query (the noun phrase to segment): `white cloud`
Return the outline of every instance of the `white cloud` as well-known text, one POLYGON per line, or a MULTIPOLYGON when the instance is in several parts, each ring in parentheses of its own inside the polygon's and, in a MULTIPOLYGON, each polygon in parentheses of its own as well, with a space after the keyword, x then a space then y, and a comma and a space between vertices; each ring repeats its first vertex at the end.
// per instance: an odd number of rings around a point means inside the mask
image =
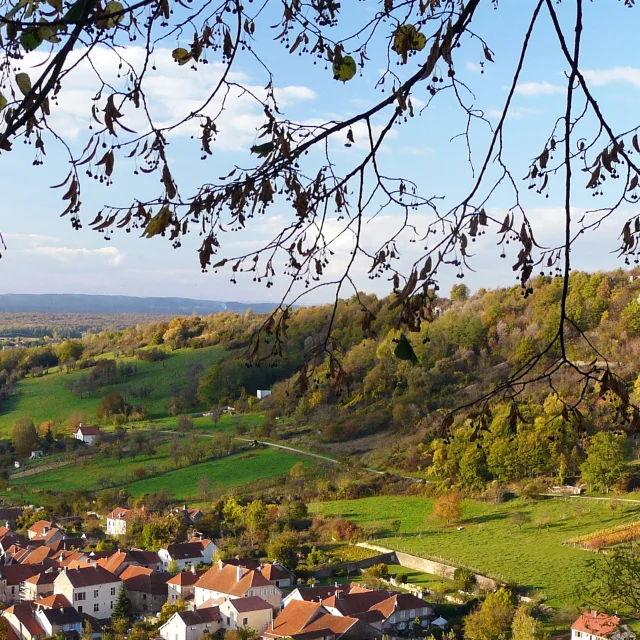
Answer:
POLYGON ((2 236, 6 243, 13 244, 15 242, 29 246, 39 245, 43 243, 58 243, 59 239, 55 237, 38 234, 16 233, 4 233, 2 236))
POLYGON ((562 93, 566 91, 566 87, 550 83, 546 81, 541 82, 527 82, 516 85, 515 93, 530 97, 535 97, 541 95, 552 95, 562 93))
MULTIPOLYGON (((158 127, 169 127, 199 109, 219 82, 226 66, 215 62, 199 66, 197 72, 186 66, 179 66, 174 62, 169 47, 155 50, 153 58, 154 68, 148 68, 143 85, 151 116, 158 127)), ((55 130, 71 139, 77 138, 90 125, 90 110, 93 99, 100 86, 96 73, 106 82, 120 90, 127 90, 126 78, 118 77, 119 59, 115 51, 97 46, 89 55, 91 63, 85 59, 73 69, 65 80, 65 89, 51 107, 52 113, 50 120, 55 130)), ((241 87, 232 87, 223 102, 222 92, 202 111, 206 115, 216 115, 222 111, 218 124, 219 133, 216 140, 216 148, 224 150, 245 150, 254 142, 256 131, 265 121, 263 108, 255 98, 266 98, 266 90, 242 72, 233 71, 226 76, 229 82, 241 84, 248 91, 243 91, 241 87)), ((275 88, 274 92, 282 107, 290 107, 317 99, 317 94, 306 86, 293 85, 275 88)), ((149 128, 143 109, 136 109, 127 102, 123 107, 127 126, 139 133, 147 132, 149 128)), ((144 64, 145 50, 139 46, 123 47, 117 51, 126 62, 139 71, 144 64)), ((35 66, 42 64, 46 57, 44 53, 34 52, 27 59, 24 68, 35 78, 38 71, 35 66)), ((201 132, 198 120, 191 120, 169 135, 190 136, 201 132)), ((87 53, 85 49, 78 49, 69 56, 68 65, 74 65, 87 53)))
POLYGON ((599 70, 587 70, 583 71, 583 75, 588 83, 595 86, 604 86, 609 84, 618 82, 633 85, 631 86, 640 87, 640 68, 630 67, 614 67, 614 68, 599 70))
POLYGON ((482 71, 482 67, 478 63, 468 62, 465 64, 467 70, 475 73, 479 73, 482 71))
POLYGON ((114 266, 120 265, 125 258, 125 254, 114 247, 104 247, 96 249, 43 246, 38 246, 26 250, 27 252, 57 259, 63 262, 70 262, 80 258, 102 258, 106 259, 108 263, 114 266))

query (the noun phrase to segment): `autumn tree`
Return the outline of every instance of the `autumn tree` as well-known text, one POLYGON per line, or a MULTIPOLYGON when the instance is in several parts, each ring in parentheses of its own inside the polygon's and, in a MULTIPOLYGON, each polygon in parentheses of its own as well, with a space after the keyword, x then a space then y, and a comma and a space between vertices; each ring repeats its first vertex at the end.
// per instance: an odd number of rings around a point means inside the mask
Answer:
POLYGON ((19 456, 24 457, 30 454, 30 452, 37 448, 38 436, 32 417, 24 416, 17 419, 12 428, 11 434, 11 438, 16 452, 19 456))
POLYGON ((453 522, 459 521, 463 513, 463 507, 462 498, 459 492, 452 491, 436 499, 433 505, 432 516, 444 522, 448 525, 453 522))
POLYGON ((544 629, 541 621, 532 615, 531 607, 525 604, 518 607, 514 615, 511 629, 513 640, 547 640, 550 634, 544 629))
POLYGON ((488 594, 481 606, 480 606, 466 617, 464 627, 465 637, 469 640, 499 640, 507 635, 511 629, 515 611, 513 600, 513 594, 507 589, 501 588, 496 591, 488 594))

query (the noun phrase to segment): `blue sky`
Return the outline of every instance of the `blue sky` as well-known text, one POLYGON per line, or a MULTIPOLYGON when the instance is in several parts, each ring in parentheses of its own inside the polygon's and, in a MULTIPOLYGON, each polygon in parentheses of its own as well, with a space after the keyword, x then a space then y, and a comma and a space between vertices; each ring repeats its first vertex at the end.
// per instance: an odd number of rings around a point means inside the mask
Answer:
MULTIPOLYGON (((67 219, 60 218, 60 192, 48 188, 66 176, 66 157, 51 143, 43 166, 32 168, 30 151, 18 144, 12 153, 0 155, 2 194, 0 201, 0 228, 8 248, 0 262, 0 292, 49 293, 65 292, 190 297, 225 300, 262 301, 278 299, 288 281, 281 275, 270 290, 246 277, 233 286, 227 273, 201 274, 197 256, 198 238, 194 235, 175 251, 164 238, 143 239, 119 231, 108 241, 87 227, 73 232, 67 219)), ((547 15, 542 14, 507 123, 504 152, 521 187, 522 199, 540 243, 551 247, 562 234, 561 176, 546 198, 526 189, 525 177, 531 159, 540 153, 554 122, 563 113, 564 64, 547 15)), ((618 131, 634 126, 640 102, 640 63, 636 43, 640 8, 626 9, 620 0, 586 2, 582 66, 604 113, 618 131)), ((464 120, 449 98, 440 99, 388 138, 379 158, 384 171, 414 179, 423 195, 438 195, 451 202, 469 189, 471 176, 462 139, 450 140, 464 128, 464 120)), ((289 55, 271 39, 273 32, 267 29, 257 44, 275 74, 275 85, 287 117, 300 121, 318 122, 349 117, 381 97, 375 88, 384 58, 372 50, 363 74, 344 84, 335 82, 323 64, 311 65, 309 58, 289 55)), ((486 1, 472 27, 487 40, 495 55, 480 74, 481 48, 476 44, 456 52, 456 73, 476 95, 473 102, 494 124, 499 118, 533 3, 528 0, 501 0, 497 11, 486 1)), ((199 184, 228 173, 235 162, 244 162, 262 119, 259 110, 244 97, 230 101, 212 159, 200 162, 197 143, 190 139, 191 129, 171 138, 169 158, 183 193, 187 194, 199 184)), ((171 62, 170 49, 186 42, 171 42, 156 51, 157 71, 150 76, 149 95, 156 118, 166 122, 186 112, 204 96, 220 74, 214 63, 194 71, 171 62)), ((87 139, 88 109, 94 85, 88 70, 81 67, 72 75, 51 118, 77 151, 83 148, 87 139)), ((133 161, 117 161, 113 187, 85 184, 83 222, 89 222, 103 203, 126 205, 134 198, 154 196, 158 177, 133 177, 133 161)), ((623 266, 613 253, 621 224, 618 218, 583 238, 574 255, 575 267, 592 270, 623 266)), ((486 235, 478 244, 472 264, 476 270, 464 280, 473 288, 515 284, 510 260, 499 261, 494 236, 486 235)), ((243 235, 228 234, 225 255, 235 255, 277 231, 290 212, 279 202, 264 219, 256 220, 243 235)), ((365 241, 371 250, 398 222, 398 212, 388 211, 365 224, 365 241)), ((261 90, 266 80, 259 66, 245 56, 234 70, 236 80, 261 90)), ((339 139, 331 148, 340 169, 351 167, 362 152, 362 131, 355 129, 356 146, 346 150, 339 139)), ((343 1, 345 22, 351 25, 366 18, 378 2, 347 0, 343 1)), ((384 280, 369 281, 365 261, 355 264, 355 279, 360 289, 385 295, 390 284, 384 280)), ((578 172, 575 178, 575 215, 594 205, 592 196, 583 190, 586 174, 578 172)), ((339 273, 349 257, 350 240, 339 241, 329 275, 339 273)), ((497 217, 514 202, 510 192, 501 188, 489 203, 497 217)), ((480 160, 487 138, 487 129, 474 126, 471 139, 480 160)), ((113 60, 105 51, 96 53, 95 62, 108 73, 113 73, 113 60)), ((332 299, 333 291, 327 287, 309 298, 308 303, 332 299)), ((401 241, 408 263, 417 251, 405 235, 401 241)), ((423 85, 414 92, 416 107, 426 103, 429 97, 423 85)), ((569 24, 572 1, 557 5, 561 16, 569 24)), ((444 291, 455 281, 455 271, 441 274, 444 291)), ((405 78, 414 71, 417 58, 398 70, 405 78)), ((127 55, 134 61, 141 51, 131 48, 127 55)), ((275 23, 270 16, 262 25, 275 23)))

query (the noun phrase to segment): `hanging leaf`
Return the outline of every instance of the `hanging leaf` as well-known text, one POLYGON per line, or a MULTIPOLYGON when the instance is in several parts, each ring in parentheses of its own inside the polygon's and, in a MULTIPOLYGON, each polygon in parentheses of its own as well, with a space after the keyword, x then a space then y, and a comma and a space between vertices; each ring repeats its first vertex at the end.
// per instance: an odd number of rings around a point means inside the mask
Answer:
POLYGON ((259 145, 255 145, 250 148, 251 152, 254 153, 260 157, 265 157, 274 150, 274 142, 268 142, 259 145))
POLYGON ((143 234, 144 237, 149 238, 153 237, 164 232, 172 221, 172 214, 170 208, 165 205, 160 210, 148 223, 143 234))
POLYGON ((20 36, 20 43, 25 50, 29 52, 34 50, 38 48, 42 42, 42 40, 39 36, 38 32, 39 30, 33 31, 27 31, 23 32, 20 36))
POLYGON ((411 24, 399 26, 395 31, 392 48, 396 53, 402 57, 404 63, 406 63, 409 51, 421 51, 426 47, 427 40, 424 34, 417 30, 415 26, 411 24))
POLYGON ((357 74, 357 66, 353 57, 349 56, 345 56, 340 60, 333 61, 333 69, 334 79, 346 82, 352 79, 357 74))
POLYGON ((407 361, 411 361, 414 365, 418 363, 418 359, 415 353, 411 344, 408 340, 404 334, 402 334, 399 339, 395 349, 394 350, 394 354, 398 359, 407 361))
POLYGON ((32 84, 31 86, 31 81, 29 75, 23 72, 16 74, 15 79, 17 85, 20 90, 24 96, 27 96, 31 90, 32 84))
POLYGON ((184 48, 177 48, 173 50, 172 55, 173 59, 180 65, 183 65, 189 62, 192 56, 188 50, 184 48))
POLYGON ((4 109, 8 102, 4 95, 0 92, 0 111, 2 111, 4 109))
POLYGON ((109 14, 117 14, 124 11, 124 6, 119 2, 115 0, 110 0, 112 1, 108 2, 105 8, 105 12, 107 15, 107 27, 111 28, 122 22, 125 15, 121 14, 111 18, 109 14))

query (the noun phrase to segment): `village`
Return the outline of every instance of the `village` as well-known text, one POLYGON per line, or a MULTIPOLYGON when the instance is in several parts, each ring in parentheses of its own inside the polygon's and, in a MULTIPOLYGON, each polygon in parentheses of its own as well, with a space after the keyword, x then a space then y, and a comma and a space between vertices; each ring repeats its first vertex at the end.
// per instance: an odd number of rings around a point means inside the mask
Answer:
MULTIPOLYGON (((0 566, 0 601, 7 640, 40 640, 50 637, 105 639, 119 634, 133 636, 131 624, 145 630, 146 637, 167 640, 201 640, 207 638, 330 640, 343 638, 380 639, 435 637, 456 637, 456 633, 428 600, 404 589, 370 587, 361 582, 319 584, 316 580, 304 581, 276 560, 254 557, 225 558, 216 541, 204 537, 197 529, 203 515, 199 509, 184 505, 171 509, 171 515, 183 518, 187 533, 184 541, 164 546, 157 551, 135 548, 106 551, 92 550, 98 541, 85 534, 70 536, 61 525, 45 520, 35 520, 23 534, 16 531, 16 524, 24 512, 23 508, 0 508, 0 566)), ((635 640, 635 634, 616 616, 586 610, 571 626, 571 640, 635 640)), ((120 507, 103 515, 104 534, 114 540, 124 540, 131 525, 147 516, 144 510, 120 507)))

